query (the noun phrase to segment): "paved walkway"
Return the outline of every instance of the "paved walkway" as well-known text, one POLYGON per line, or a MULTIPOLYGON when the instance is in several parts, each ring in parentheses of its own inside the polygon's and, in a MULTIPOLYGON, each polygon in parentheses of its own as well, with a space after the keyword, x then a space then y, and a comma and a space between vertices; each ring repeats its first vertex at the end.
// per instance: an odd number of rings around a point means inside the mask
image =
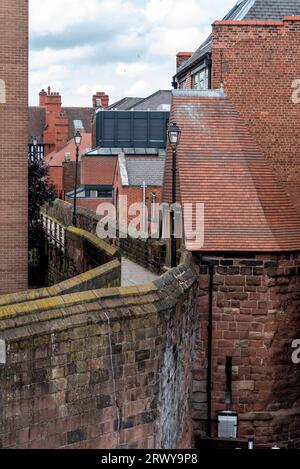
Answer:
POLYGON ((122 258, 122 287, 140 285, 146 283, 156 280, 159 277, 146 269, 131 261, 125 258, 122 258))

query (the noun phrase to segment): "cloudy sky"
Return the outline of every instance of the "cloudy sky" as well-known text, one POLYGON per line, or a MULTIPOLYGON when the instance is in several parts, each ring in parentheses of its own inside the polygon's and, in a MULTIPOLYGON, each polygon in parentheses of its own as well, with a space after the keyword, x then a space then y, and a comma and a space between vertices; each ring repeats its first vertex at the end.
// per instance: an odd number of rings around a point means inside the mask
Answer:
POLYGON ((111 96, 111 103, 125 96, 144 97, 159 89, 169 89, 171 80, 175 72, 175 56, 178 51, 194 51, 209 34, 211 30, 211 23, 216 19, 221 19, 238 0, 42 0, 30 0, 30 105, 38 105, 38 92, 50 84, 54 91, 60 91, 63 97, 63 104, 69 106, 89 106, 92 94, 97 91, 106 91, 111 96))

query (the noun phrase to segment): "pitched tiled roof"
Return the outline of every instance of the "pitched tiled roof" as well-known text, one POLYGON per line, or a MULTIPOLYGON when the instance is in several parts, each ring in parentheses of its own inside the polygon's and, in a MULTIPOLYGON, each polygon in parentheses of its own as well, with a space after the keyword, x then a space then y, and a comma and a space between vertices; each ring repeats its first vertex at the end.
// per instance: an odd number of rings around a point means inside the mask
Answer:
MULTIPOLYGON (((254 251, 259 252, 300 250, 300 219, 286 194, 275 178, 270 168, 234 107, 228 98, 217 92, 173 91, 172 120, 178 124, 182 131, 181 143, 178 149, 178 161, 179 197, 182 203, 204 203, 205 215, 205 242, 203 246, 188 240, 187 245, 188 250, 220 251, 254 251)), ((168 151, 165 177, 164 200, 170 203, 171 189, 171 155, 168 151)), ((185 219, 189 220, 189 212, 185 210, 185 219)), ((187 239, 190 231, 186 230, 187 239)))
MULTIPOLYGON (((226 20, 280 20, 287 16, 300 15, 300 0, 239 0, 223 19, 226 20)), ((196 51, 189 60, 187 60, 177 72, 177 74, 181 74, 196 63, 209 52, 211 52, 211 46, 212 36, 210 35, 206 40, 196 51)))
MULTIPOLYGON (((74 139, 73 138, 59 151, 55 151, 51 153, 45 157, 45 162, 50 166, 62 166, 63 162, 66 161, 66 153, 69 153, 70 157, 70 161, 76 161, 76 151, 74 139)), ((86 152, 86 150, 91 148, 91 142, 92 138, 90 133, 82 133, 82 141, 80 149, 80 159, 82 154, 86 152)))
POLYGON ((110 105, 107 109, 108 110, 129 110, 139 102, 143 100, 143 98, 130 97, 126 97, 110 105))
MULTIPOLYGON (((68 137, 70 141, 73 137, 75 132, 74 123, 75 120, 80 120, 83 125, 83 130, 87 133, 91 133, 93 114, 94 116, 94 108, 78 107, 62 107, 62 111, 65 112, 69 122, 68 137)), ((37 136, 39 140, 39 143, 42 143, 42 138, 44 130, 46 123, 46 117, 45 108, 41 107, 29 107, 29 117, 28 140, 30 143, 32 136, 37 136)))
POLYGON ((151 159, 147 158, 148 159, 130 160, 126 159, 126 167, 128 182, 128 186, 136 186, 141 187, 145 181, 147 186, 160 187, 163 185, 164 170, 165 162, 164 158, 151 159))

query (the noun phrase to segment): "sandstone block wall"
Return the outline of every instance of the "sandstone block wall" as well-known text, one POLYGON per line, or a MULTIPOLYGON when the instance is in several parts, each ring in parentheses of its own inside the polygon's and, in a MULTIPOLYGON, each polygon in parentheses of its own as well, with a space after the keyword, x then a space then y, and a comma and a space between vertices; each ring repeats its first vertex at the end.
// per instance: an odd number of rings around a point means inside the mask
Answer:
MULTIPOLYGON (((153 239, 136 239, 128 236, 127 238, 116 237, 118 239, 106 240, 119 249, 122 254, 126 256, 131 260, 155 273, 160 274, 162 271, 165 264, 166 252, 166 244, 164 241, 153 239)), ((45 211, 52 217, 66 226, 72 225, 72 206, 68 203, 59 200, 55 200, 53 206, 45 208, 45 211)), ((100 217, 90 210, 80 207, 78 210, 78 226, 83 229, 91 233, 95 234, 97 225, 100 220, 100 217)))
MULTIPOLYGON (((292 341, 300 338, 300 254, 271 254, 224 256, 212 256, 215 260, 213 316, 213 422, 214 436, 217 436, 217 412, 225 410, 233 410, 239 413, 239 438, 255 438, 256 444, 277 443, 300 447, 300 366, 292 363, 292 341), (229 406, 224 403, 226 383, 225 366, 227 356, 231 356, 233 361, 233 405, 229 406)), ((199 314, 197 322, 198 329, 197 338, 192 405, 196 431, 205 434, 207 410, 206 385, 207 351, 208 289, 207 266, 199 266, 199 314)))
POLYGON ((136 288, 95 290, 47 299, 0 307, 0 337, 2 350, 0 368, 0 447, 5 448, 148 448, 192 447, 192 429, 188 403, 191 390, 191 365, 193 358, 196 305, 196 275, 187 263, 167 274, 153 284, 136 288))

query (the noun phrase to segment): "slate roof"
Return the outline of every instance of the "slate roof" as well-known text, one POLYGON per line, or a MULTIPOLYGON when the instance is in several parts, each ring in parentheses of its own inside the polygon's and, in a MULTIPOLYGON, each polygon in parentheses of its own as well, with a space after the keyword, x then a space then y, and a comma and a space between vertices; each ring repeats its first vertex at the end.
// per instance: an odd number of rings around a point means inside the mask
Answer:
POLYGON ((45 108, 39 107, 29 107, 28 116, 29 117, 28 142, 31 142, 32 137, 37 137, 39 142, 42 143, 42 137, 45 125, 45 108))
MULTIPOLYGON (((164 173, 165 159, 148 159, 144 159, 134 160, 126 159, 126 168, 128 184, 130 186, 141 187, 145 181, 147 186, 151 187, 162 187, 163 183, 164 173)), ((121 179, 124 180, 124 175, 121 179)))
MULTIPOLYGON (((287 16, 300 15, 300 0, 239 0, 223 19, 226 20, 280 20, 287 16)), ((202 57, 211 52, 211 46, 212 36, 210 35, 191 57, 191 58, 186 61, 177 72, 177 75, 180 75, 199 61, 202 57)))
POLYGON ((86 133, 92 133, 92 122, 95 110, 93 108, 83 107, 62 107, 62 111, 65 111, 69 121, 69 139, 73 138, 75 131, 74 124, 73 124, 75 120, 81 120, 83 125, 84 131, 86 133))
POLYGON ((143 98, 131 97, 126 97, 110 105, 107 109, 108 110, 129 110, 139 102, 143 100, 143 98))
POLYGON ((172 96, 172 92, 169 90, 159 90, 148 97, 142 100, 135 105, 130 109, 135 110, 165 110, 169 111, 170 109, 172 96))
MULTIPOLYGON (((92 121, 94 113, 94 109, 86 107, 62 107, 62 111, 64 111, 69 121, 68 138, 70 141, 73 137, 75 132, 74 124, 74 120, 81 120, 83 125, 83 129, 85 133, 91 133, 92 129, 92 121)), ((46 123, 46 117, 45 108, 41 107, 29 107, 29 117, 28 138, 28 142, 32 141, 31 140, 32 136, 37 136, 39 140, 39 143, 43 143, 42 141, 42 137, 46 123)))
POLYGON ((171 105, 171 90, 159 90, 145 98, 133 98, 127 97, 113 104, 106 109, 109 110, 153 110, 151 111, 160 110, 170 110, 168 109, 163 109, 163 107, 171 105))
MULTIPOLYGON (((173 91, 172 119, 182 130, 181 142, 177 150, 178 166, 178 199, 183 203, 203 203, 205 214, 205 236, 204 245, 192 242, 190 230, 185 229, 187 249, 194 251, 274 252, 300 250, 300 218, 283 189, 275 178, 271 169, 230 100, 221 92, 180 91, 173 91)), ((172 176, 171 166, 172 154, 168 152, 165 174, 164 201, 169 203, 171 198, 172 176)), ((183 215, 188 222, 194 218, 187 209, 183 215)))

